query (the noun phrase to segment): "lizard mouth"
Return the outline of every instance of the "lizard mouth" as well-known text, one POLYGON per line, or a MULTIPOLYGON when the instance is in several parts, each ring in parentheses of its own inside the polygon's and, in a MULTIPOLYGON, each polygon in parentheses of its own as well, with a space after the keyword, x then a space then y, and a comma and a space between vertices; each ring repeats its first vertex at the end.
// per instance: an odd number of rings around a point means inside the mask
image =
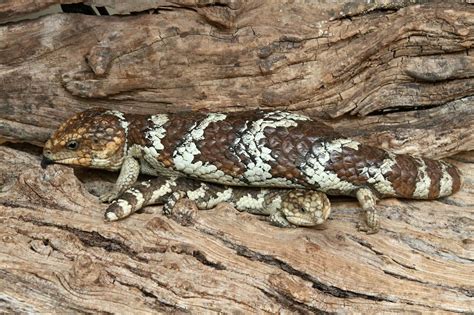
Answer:
POLYGON ((50 158, 43 155, 43 157, 41 161, 41 167, 44 169, 46 169, 48 165, 53 164, 75 165, 82 166, 89 166, 84 163, 81 162, 84 162, 79 160, 81 159, 74 158, 54 159, 54 160, 50 158))
POLYGON ((58 164, 81 167, 86 167, 98 169, 103 169, 115 171, 120 169, 122 164, 121 160, 114 163, 107 159, 100 159, 98 158, 92 159, 88 157, 70 157, 59 159, 52 159, 44 155, 41 162, 41 168, 46 169, 48 165, 53 164, 58 164))
POLYGON ((40 164, 42 169, 46 169, 48 165, 53 164, 54 162, 54 161, 44 156, 43 157, 40 164))

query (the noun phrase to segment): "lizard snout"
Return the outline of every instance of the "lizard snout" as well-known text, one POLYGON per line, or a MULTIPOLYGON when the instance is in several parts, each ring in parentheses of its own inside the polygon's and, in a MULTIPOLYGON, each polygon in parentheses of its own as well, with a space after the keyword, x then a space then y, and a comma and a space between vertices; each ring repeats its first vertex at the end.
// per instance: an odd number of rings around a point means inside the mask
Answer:
MULTIPOLYGON (((49 159, 47 156, 43 155, 43 157, 41 161, 41 162, 40 166, 41 164, 42 169, 46 169, 47 166, 54 163, 53 160, 49 159)), ((45 154, 48 152, 46 151, 43 153, 45 154)), ((49 153, 50 154, 51 154, 50 150, 49 153)))

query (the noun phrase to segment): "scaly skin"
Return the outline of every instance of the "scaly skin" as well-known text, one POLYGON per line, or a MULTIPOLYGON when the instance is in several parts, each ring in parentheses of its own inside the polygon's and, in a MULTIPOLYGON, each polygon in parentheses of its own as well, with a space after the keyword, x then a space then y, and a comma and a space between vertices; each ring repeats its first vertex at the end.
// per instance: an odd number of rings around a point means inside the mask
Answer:
POLYGON ((223 114, 219 113, 190 113, 160 114, 147 116, 133 115, 102 109, 92 109, 75 115, 61 126, 44 146, 44 161, 121 171, 114 190, 100 198, 104 201, 112 201, 134 184, 139 172, 156 176, 185 176, 213 183, 236 186, 272 187, 315 190, 334 195, 344 195, 356 197, 367 214, 368 233, 376 232, 379 226, 376 205, 376 199, 387 197, 418 199, 432 199, 447 196, 459 190, 461 186, 461 175, 457 168, 447 162, 391 153, 381 149, 365 145, 340 135, 322 122, 298 114, 283 112, 247 112, 223 114))
POLYGON ((222 202, 227 202, 240 211, 269 216, 270 220, 274 225, 282 227, 307 226, 319 225, 325 222, 330 213, 330 204, 325 194, 311 190, 232 187, 201 182, 192 179, 180 177, 158 177, 154 179, 138 183, 128 189, 110 204, 105 213, 105 219, 110 222, 127 217, 143 207, 152 204, 164 204, 163 210, 165 214, 171 214, 173 208, 179 199, 186 197, 195 202, 199 209, 210 209, 222 202))

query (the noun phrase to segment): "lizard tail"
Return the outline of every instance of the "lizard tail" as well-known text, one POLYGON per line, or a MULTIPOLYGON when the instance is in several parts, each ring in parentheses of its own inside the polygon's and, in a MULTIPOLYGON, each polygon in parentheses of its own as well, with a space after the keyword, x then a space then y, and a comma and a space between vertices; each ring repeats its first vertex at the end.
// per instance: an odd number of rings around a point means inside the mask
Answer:
POLYGON ((448 196, 460 190, 462 183, 462 178, 461 173, 457 167, 447 162, 439 160, 434 160, 426 158, 416 157, 404 154, 393 155, 388 159, 384 161, 384 166, 387 171, 384 175, 384 179, 389 182, 386 186, 382 182, 374 183, 373 188, 383 195, 403 198, 416 199, 433 199, 448 196))

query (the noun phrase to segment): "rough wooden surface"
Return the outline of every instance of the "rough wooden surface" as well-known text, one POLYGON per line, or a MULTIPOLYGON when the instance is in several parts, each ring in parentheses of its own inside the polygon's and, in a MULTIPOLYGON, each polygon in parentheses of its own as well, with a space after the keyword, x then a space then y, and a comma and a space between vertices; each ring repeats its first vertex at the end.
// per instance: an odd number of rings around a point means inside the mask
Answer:
POLYGON ((173 5, 158 1, 162 7, 153 14, 113 17, 61 14, 0 26, 0 105, 0 136, 16 141, 26 141, 40 145, 58 123, 74 112, 93 106, 103 106, 137 112, 192 110, 236 110, 260 108, 274 108, 294 110, 328 119, 330 123, 351 134, 356 130, 358 139, 401 152, 407 147, 419 146, 425 155, 445 156, 474 149, 474 135, 471 131, 473 119, 474 65, 472 54, 474 35, 474 6, 455 2, 405 6, 412 1, 397 2, 402 8, 390 10, 379 7, 341 5, 342 17, 334 16, 334 10, 323 11, 319 3, 308 5, 297 2, 249 1, 211 2, 195 7, 192 1, 173 1, 173 5), (414 113, 398 112, 388 115, 384 110, 410 110, 414 113), (355 120, 351 115, 363 115, 355 120))
MULTIPOLYGON (((236 110, 262 108, 289 109, 320 117, 351 137, 398 152, 440 157, 474 149, 474 63, 472 50, 474 38, 474 6, 467 1, 383 1, 363 2, 239 1, 141 1, 128 2, 112 0, 90 0, 90 4, 112 7, 119 13, 152 9, 145 14, 112 17, 60 14, 29 21, 0 25, 0 142, 6 140, 41 145, 58 124, 73 113, 96 105, 141 113, 196 110, 236 110)), ((303 228, 286 230, 271 226, 259 217, 237 212, 227 205, 195 213, 195 220, 187 227, 161 214, 161 207, 152 207, 123 221, 107 224, 102 221, 104 208, 90 192, 97 194, 107 188, 113 174, 71 169, 56 165, 42 171, 39 167, 40 152, 28 146, 0 147, 0 313, 93 312, 135 313, 166 312, 306 313, 325 312, 371 313, 383 310, 387 312, 474 312, 474 153, 460 153, 451 160, 465 172, 465 185, 457 195, 436 201, 409 201, 388 199, 381 202, 382 229, 376 236, 359 233, 355 226, 363 217, 356 202, 350 199, 333 199, 333 215, 323 230, 303 228)), ((0 21, 60 3, 80 3, 76 0, 8 1, 0 3, 0 21)), ((193 206, 185 202, 178 206, 185 209, 193 206)))
MULTIPOLYGON (((261 0, 253 1, 235 0, 207 0, 203 1, 187 0, 137 0, 133 1, 113 0, 35 0, 3 0, 0 4, 0 20, 14 16, 20 16, 26 13, 36 12, 47 8, 52 5, 57 4, 86 3, 85 4, 101 7, 105 7, 111 12, 115 14, 129 14, 135 12, 140 12, 150 10, 170 10, 184 8, 195 10, 204 15, 213 11, 230 12, 237 13, 241 10, 245 10, 250 5, 256 7, 264 6, 266 4, 271 4, 275 7, 284 8, 288 8, 288 5, 294 5, 299 6, 292 1, 283 0, 270 3, 261 0), (215 7, 222 7, 213 9, 215 7)), ((410 5, 428 2, 425 0, 402 0, 388 1, 384 0, 358 1, 342 0, 331 2, 324 0, 316 0, 305 3, 304 6, 319 14, 314 17, 317 19, 333 19, 358 15, 377 10, 395 10, 410 5)), ((450 2, 459 3, 468 3, 470 0, 453 0, 450 2)))
MULTIPOLYGON (((388 312, 411 311, 425 312, 440 311, 467 313, 474 311, 473 271, 474 267, 474 164, 455 160, 467 177, 463 190, 454 196, 437 201, 404 201, 389 199, 381 202, 382 229, 378 234, 369 236, 356 230, 356 223, 363 218, 356 202, 351 200, 333 200, 333 215, 323 230, 306 228, 284 229, 271 226, 257 216, 238 212, 224 204, 212 210, 197 212, 192 225, 184 226, 162 215, 160 207, 151 207, 125 220, 109 224, 103 222, 104 205, 88 193, 69 168, 56 165, 41 171, 38 156, 0 146, 0 178, 3 187, 0 197, 0 310, 20 312, 98 312, 143 313, 161 311, 194 312, 270 312, 311 313, 319 311, 345 311, 365 313, 383 309, 388 312)), ((178 207, 190 207, 187 202, 178 207)), ((94 186, 94 180, 86 184, 94 186)))

